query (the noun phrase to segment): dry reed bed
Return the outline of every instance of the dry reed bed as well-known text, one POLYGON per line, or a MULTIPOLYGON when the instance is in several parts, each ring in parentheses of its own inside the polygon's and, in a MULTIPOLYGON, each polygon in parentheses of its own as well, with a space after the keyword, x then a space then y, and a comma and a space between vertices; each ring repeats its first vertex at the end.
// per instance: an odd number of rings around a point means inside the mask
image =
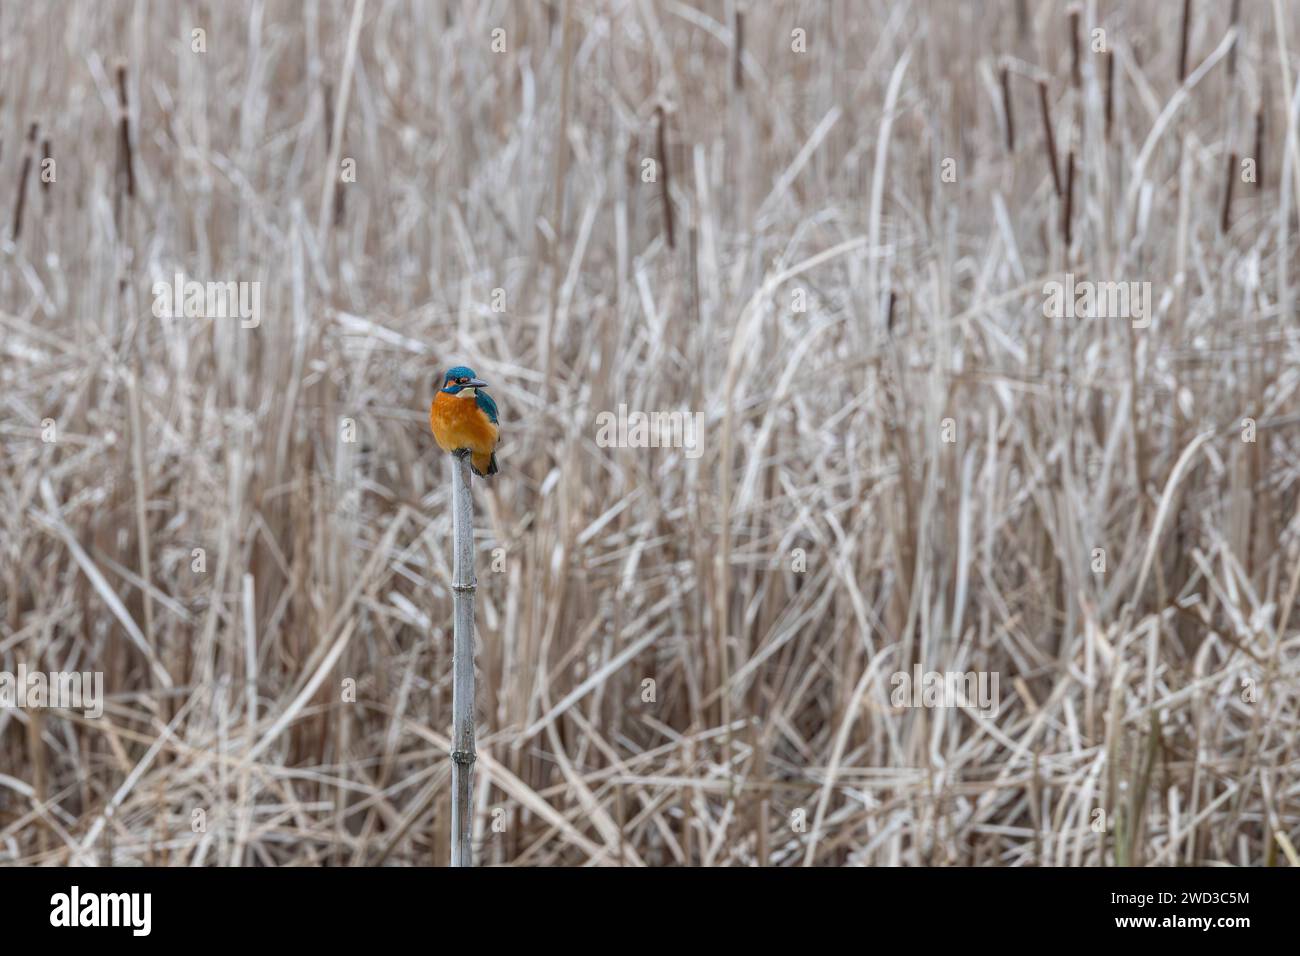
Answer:
POLYGON ((424 424, 437 370, 465 360, 491 382, 504 416, 503 474, 479 492, 479 857, 515 864, 1271 864, 1297 861, 1297 431, 1294 228, 1300 161, 1293 110, 1299 13, 1288 3, 1223 4, 1177 3, 964 3, 845 0, 751 4, 673 2, 271 3, 5 5, 0 157, 5 193, 0 365, 0 667, 103 670, 110 698, 101 720, 64 712, 0 710, 0 860, 10 863, 407 864, 447 860, 451 549, 447 473, 424 424), (1043 283, 1067 271, 1092 280, 1150 281, 1155 321, 1044 319, 1043 283), (891 675, 912 665, 1001 675, 999 715, 890 706, 891 675), (153 317, 151 283, 180 271, 200 280, 261 282, 263 320, 153 317), (618 408, 705 411, 707 451, 598 448, 594 416, 618 408), (1260 181, 1226 188, 1232 161, 1255 155, 1260 181), (331 170, 350 157, 358 181, 336 186, 331 170), (56 158, 57 184, 38 183, 41 157, 56 158), (1109 56, 1092 51, 1092 28, 1104 27, 1109 56), (1241 441, 1242 418, 1258 421, 1258 441, 1241 441))

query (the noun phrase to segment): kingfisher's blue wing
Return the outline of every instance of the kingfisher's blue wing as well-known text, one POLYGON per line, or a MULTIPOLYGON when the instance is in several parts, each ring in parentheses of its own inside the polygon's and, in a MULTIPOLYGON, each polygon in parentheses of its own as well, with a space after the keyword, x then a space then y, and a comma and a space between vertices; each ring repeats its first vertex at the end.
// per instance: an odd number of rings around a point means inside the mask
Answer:
POLYGON ((476 402, 477 406, 484 412, 493 424, 498 424, 498 409, 494 400, 483 390, 480 389, 475 391, 476 402))

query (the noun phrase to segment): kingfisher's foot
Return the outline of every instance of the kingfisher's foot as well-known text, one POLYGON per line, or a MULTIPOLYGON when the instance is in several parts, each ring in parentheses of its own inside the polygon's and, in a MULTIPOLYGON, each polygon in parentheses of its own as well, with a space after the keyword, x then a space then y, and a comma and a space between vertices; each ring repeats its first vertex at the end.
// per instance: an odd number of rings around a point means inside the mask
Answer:
POLYGON ((458 448, 452 452, 452 455, 459 460, 466 460, 472 453, 469 448, 458 448))

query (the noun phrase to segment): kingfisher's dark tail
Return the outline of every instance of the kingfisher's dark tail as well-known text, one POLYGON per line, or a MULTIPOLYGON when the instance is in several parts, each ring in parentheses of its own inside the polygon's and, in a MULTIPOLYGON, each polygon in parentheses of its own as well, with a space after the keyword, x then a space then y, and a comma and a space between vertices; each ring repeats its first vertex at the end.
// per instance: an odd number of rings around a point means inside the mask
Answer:
POLYGON ((498 467, 495 452, 491 456, 488 469, 486 473, 486 476, 494 475, 498 473, 498 467))
POLYGON ((473 472, 480 477, 488 477, 498 473, 498 468, 495 453, 491 453, 485 462, 483 456, 479 454, 473 454, 470 459, 473 472))

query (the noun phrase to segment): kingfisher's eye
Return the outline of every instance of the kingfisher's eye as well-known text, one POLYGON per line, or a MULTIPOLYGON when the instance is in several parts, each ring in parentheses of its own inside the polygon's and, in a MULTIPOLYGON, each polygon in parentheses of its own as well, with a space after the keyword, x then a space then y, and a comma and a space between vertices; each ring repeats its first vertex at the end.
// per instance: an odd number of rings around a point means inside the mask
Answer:
POLYGON ((468 383, 469 379, 467 377, 463 377, 459 379, 459 384, 464 384, 468 383))

